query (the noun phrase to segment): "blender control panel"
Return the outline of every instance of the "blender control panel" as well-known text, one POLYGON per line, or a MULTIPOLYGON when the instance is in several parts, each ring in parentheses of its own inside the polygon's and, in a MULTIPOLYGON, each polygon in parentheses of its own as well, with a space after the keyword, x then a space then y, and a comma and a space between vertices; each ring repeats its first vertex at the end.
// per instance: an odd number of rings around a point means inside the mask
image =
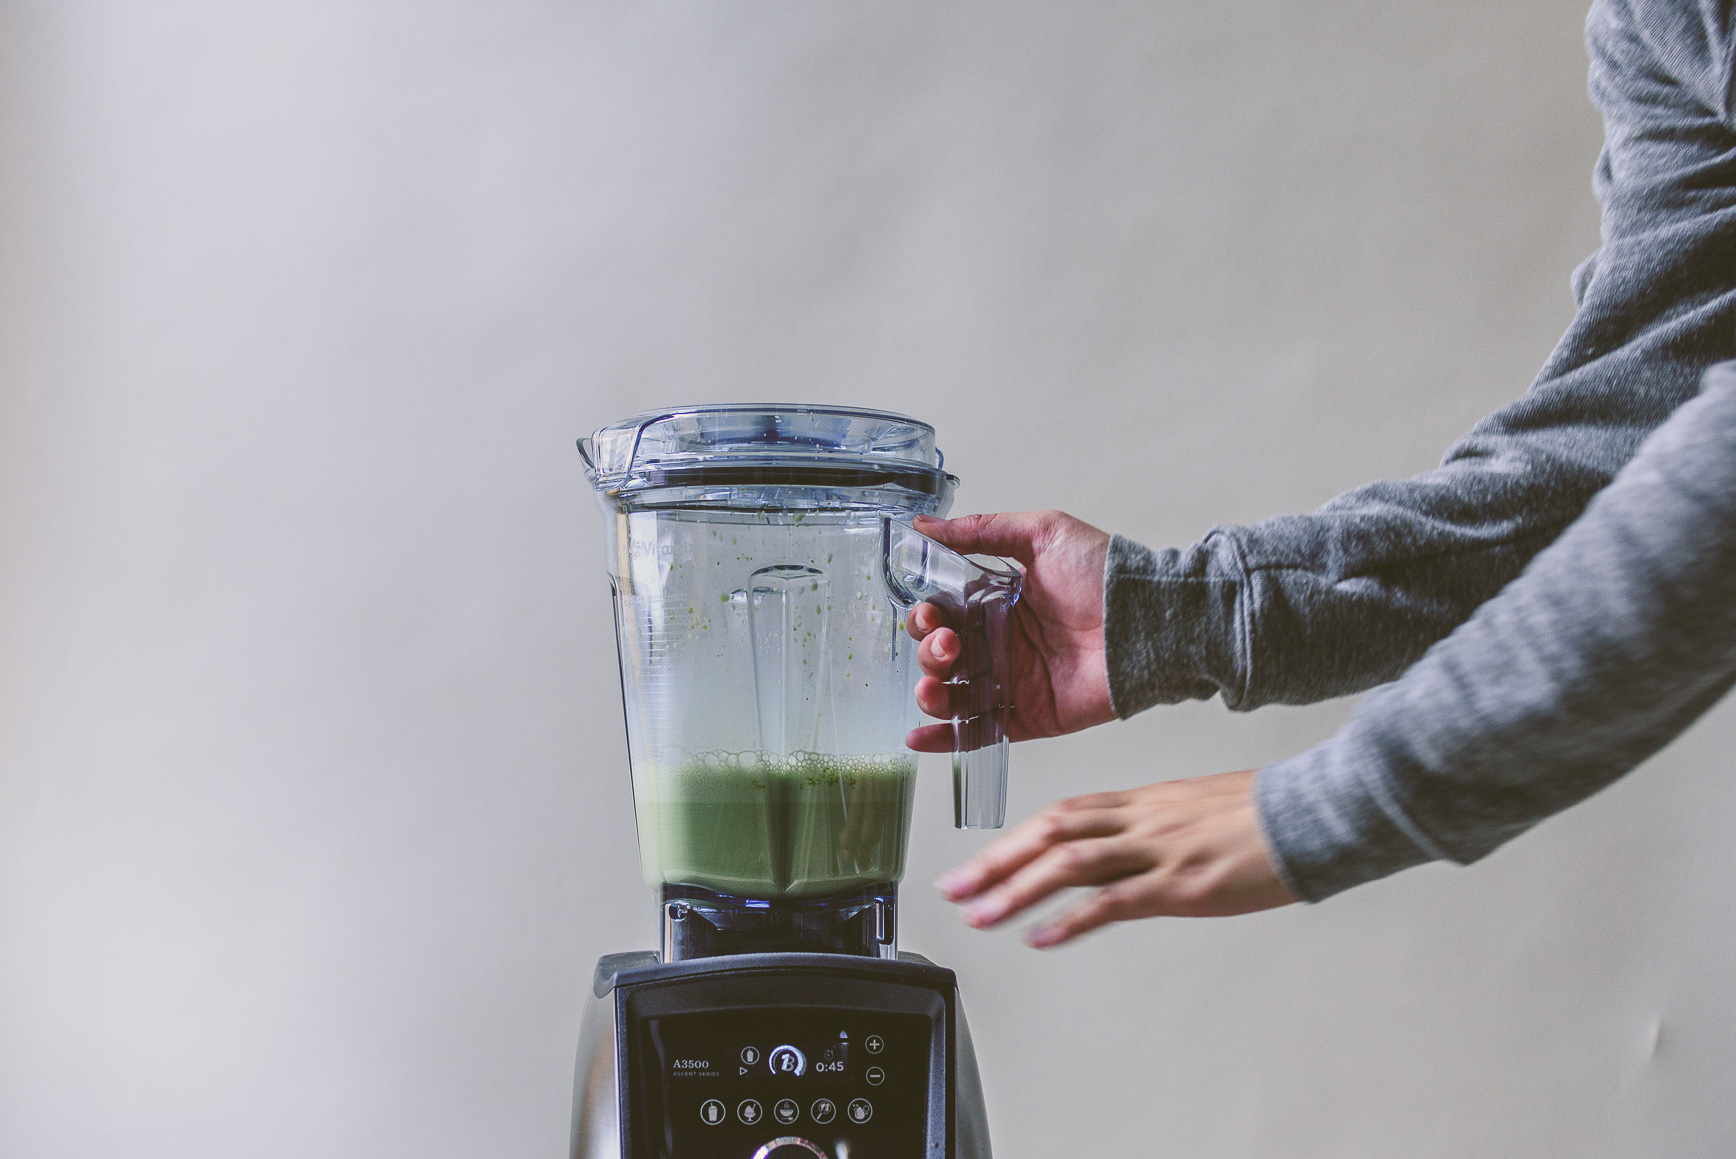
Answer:
MULTIPOLYGON (((792 1138, 809 1141, 833 1159, 909 1159, 926 1153, 932 1024, 926 1017, 878 1011, 721 1010, 648 1019, 642 1075, 655 1069, 653 1123, 661 1120, 659 1159, 753 1159, 769 1142, 792 1138)), ((768 1151, 779 1159, 804 1154, 803 1148, 786 1146, 768 1151)))

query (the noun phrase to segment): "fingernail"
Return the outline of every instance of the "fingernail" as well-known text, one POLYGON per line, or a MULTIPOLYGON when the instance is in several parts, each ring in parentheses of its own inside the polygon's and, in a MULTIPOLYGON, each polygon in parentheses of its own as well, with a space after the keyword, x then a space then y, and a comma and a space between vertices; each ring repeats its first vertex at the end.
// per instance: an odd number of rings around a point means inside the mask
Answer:
POLYGON ((1048 948, 1061 940, 1061 931, 1053 927, 1041 927, 1031 932, 1026 941, 1032 948, 1043 949, 1048 948))
POLYGON ((974 927, 980 928, 998 921, 1001 915, 1001 907, 998 903, 990 902, 980 902, 965 907, 963 911, 963 917, 966 923, 974 927))
POLYGON ((968 888, 973 876, 967 871, 955 869, 941 875, 934 883, 934 887, 949 900, 953 900, 972 892, 968 888))

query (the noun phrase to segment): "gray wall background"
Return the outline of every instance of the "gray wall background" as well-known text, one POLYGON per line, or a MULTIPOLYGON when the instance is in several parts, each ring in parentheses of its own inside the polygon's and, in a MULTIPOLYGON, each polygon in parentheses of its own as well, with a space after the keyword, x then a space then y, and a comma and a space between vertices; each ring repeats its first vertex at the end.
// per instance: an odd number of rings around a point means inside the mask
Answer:
MULTIPOLYGON (((1597 242, 1589 179, 1600 129, 1583 93, 1582 0, 964 3, 671 0, 302 0, 297 4, 12 0, 0 7, 0 1154, 12 1159, 561 1155, 581 991, 597 954, 651 944, 651 899, 638 878, 597 519, 571 439, 652 404, 746 398, 831 399, 910 411, 936 423, 966 510, 1056 506, 1151 543, 1189 542, 1213 523, 1307 509, 1353 483, 1425 469, 1473 419, 1523 390, 1571 313, 1567 273, 1597 242)), ((1727 705, 1641 773, 1469 871, 1432 866, 1314 907, 1214 922, 1144 922, 1047 956, 962 927, 925 884, 983 840, 950 830, 943 764, 924 773, 903 941, 959 970, 984 1065, 999 1156, 1695 1156, 1736 1147, 1734 712, 1727 705)), ((1014 815, 1070 792, 1253 766, 1313 744, 1347 715, 1345 703, 1237 717, 1198 703, 1015 753, 1014 815)))

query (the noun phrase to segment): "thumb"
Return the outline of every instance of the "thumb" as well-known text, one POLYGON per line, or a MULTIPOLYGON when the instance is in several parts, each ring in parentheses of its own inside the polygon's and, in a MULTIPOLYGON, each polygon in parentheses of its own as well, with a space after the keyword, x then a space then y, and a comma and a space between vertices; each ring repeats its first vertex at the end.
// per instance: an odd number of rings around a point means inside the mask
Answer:
POLYGON ((962 554, 990 554, 1010 557, 1027 566, 1032 564, 1050 522, 1050 512, 971 514, 951 520, 941 520, 919 515, 914 523, 919 532, 962 554))

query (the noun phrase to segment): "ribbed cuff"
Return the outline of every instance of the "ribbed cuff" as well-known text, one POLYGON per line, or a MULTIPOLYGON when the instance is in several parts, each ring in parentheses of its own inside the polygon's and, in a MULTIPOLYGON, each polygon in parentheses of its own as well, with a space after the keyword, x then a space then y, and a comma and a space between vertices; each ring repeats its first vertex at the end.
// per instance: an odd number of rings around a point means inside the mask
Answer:
POLYGON ((1353 744, 1342 733, 1311 750, 1259 770, 1254 789, 1258 817, 1270 852, 1282 878, 1295 896, 1314 903, 1358 885, 1444 856, 1418 843, 1420 836, 1385 806, 1357 770, 1353 744))
POLYGON ((1112 537, 1104 572, 1104 616, 1107 666, 1112 707, 1118 717, 1126 718, 1153 706, 1222 694, 1228 707, 1238 706, 1246 686, 1245 631, 1242 622, 1246 579, 1232 542, 1213 534, 1183 553, 1170 548, 1158 553, 1118 534, 1112 537))

